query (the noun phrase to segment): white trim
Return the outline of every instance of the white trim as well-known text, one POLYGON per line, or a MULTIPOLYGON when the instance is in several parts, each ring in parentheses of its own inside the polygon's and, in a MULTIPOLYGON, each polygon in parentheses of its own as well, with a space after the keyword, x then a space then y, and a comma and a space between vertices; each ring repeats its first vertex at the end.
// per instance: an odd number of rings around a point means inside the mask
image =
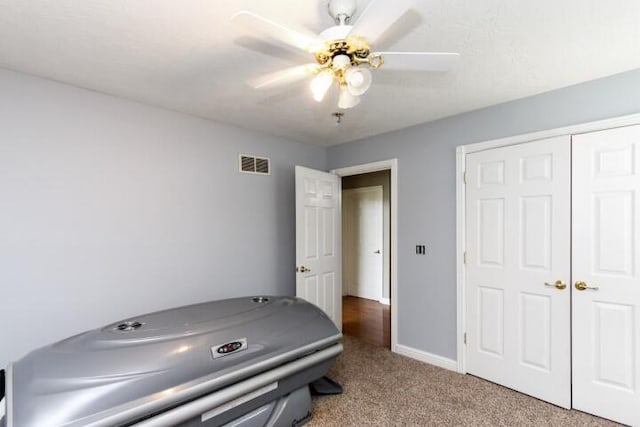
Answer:
POLYGON ((0 401, 0 421, 4 418, 5 414, 5 398, 3 397, 0 401))
POLYGON ((342 176, 340 177, 375 172, 385 170, 393 170, 394 164, 397 168, 397 159, 391 159, 387 160, 352 166, 337 169, 333 169, 329 172, 342 176))
POLYGON ((456 150, 456 222, 457 248, 456 252, 457 282, 457 348, 458 352, 457 361, 457 372, 466 373, 466 355, 464 342, 466 303, 465 298, 466 280, 465 276, 464 253, 466 248, 465 229, 466 208, 465 203, 465 184, 462 178, 465 171, 466 159, 467 154, 485 150, 566 135, 573 135, 604 130, 614 128, 640 124, 640 113, 630 115, 546 130, 476 143, 458 146, 456 150))
POLYGON ((391 177, 390 182, 391 191, 390 198, 391 209, 390 218, 391 255, 390 266, 391 272, 390 276, 391 298, 391 350, 397 353, 398 321, 398 309, 397 304, 398 282, 397 277, 398 267, 398 247, 397 243, 398 227, 398 166, 397 159, 390 159, 381 161, 335 169, 329 171, 341 177, 385 170, 390 170, 391 177))
POLYGON ((397 344, 395 352, 401 355, 448 370, 457 371, 457 363, 455 360, 440 356, 403 345, 397 344))
POLYGON ((457 372, 464 374, 466 371, 466 350, 464 342, 466 319, 465 290, 464 286, 465 280, 465 271, 464 254, 466 246, 465 225, 465 184, 464 176, 466 172, 466 161, 465 147, 457 147, 456 152, 456 225, 456 239, 457 243, 456 248, 457 291, 457 372))
POLYGON ((379 303, 385 305, 390 305, 390 298, 385 298, 383 297, 379 299, 379 303))
POLYGON ((518 143, 531 142, 537 140, 566 135, 572 135, 603 130, 613 128, 640 124, 640 113, 630 115, 574 125, 558 128, 518 135, 459 146, 465 149, 466 153, 471 153, 499 147, 520 144, 518 143))

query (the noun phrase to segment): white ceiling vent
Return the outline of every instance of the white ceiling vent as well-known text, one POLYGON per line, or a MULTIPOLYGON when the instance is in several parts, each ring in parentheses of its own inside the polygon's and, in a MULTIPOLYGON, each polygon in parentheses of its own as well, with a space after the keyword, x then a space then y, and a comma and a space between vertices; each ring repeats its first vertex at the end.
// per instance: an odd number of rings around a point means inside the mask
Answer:
POLYGON ((239 154, 239 171, 243 173, 270 175, 270 162, 269 158, 260 157, 249 155, 243 154, 239 154))

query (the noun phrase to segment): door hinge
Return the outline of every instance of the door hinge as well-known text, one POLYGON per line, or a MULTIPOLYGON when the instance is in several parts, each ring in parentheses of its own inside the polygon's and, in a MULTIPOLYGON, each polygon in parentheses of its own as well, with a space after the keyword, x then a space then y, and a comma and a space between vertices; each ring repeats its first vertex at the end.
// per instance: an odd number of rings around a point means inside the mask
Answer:
POLYGON ((467 342, 467 334, 465 331, 463 338, 464 343, 466 346, 467 342))
POLYGON ((465 172, 467 171, 463 172, 463 183, 466 184, 467 184, 467 172, 465 172))
POLYGON ((464 251, 463 256, 463 262, 466 266, 467 262, 467 253, 468 252, 464 251))

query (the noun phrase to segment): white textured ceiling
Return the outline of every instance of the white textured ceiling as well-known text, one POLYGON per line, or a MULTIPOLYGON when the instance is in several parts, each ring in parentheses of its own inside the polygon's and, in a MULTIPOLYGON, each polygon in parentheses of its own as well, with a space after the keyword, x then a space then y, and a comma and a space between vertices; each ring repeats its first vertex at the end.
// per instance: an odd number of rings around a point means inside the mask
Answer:
MULTIPOLYGON (((448 74, 376 70, 373 85, 356 108, 347 111, 342 124, 337 126, 330 114, 337 110, 337 89, 321 105, 313 101, 304 82, 272 90, 255 90, 244 83, 252 77, 313 60, 302 53, 257 39, 231 26, 228 19, 237 10, 248 9, 288 25, 305 27, 317 33, 333 24, 326 12, 326 0, 208 0, 0 0, 0 67, 15 70, 138 101, 281 136, 301 142, 327 146, 374 135, 640 67, 640 0, 416 0, 414 8, 400 19, 372 50, 427 51, 455 51, 463 56, 457 68, 448 74)), ((358 0, 360 11, 370 0, 358 0)))

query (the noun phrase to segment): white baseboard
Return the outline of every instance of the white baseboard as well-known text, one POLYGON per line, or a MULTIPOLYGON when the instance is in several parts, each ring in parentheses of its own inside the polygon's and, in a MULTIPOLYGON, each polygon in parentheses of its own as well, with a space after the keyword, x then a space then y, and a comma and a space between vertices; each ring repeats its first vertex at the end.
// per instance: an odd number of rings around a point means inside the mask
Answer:
POLYGON ((379 304, 380 303, 384 305, 390 305, 390 298, 382 298, 379 300, 379 304))
POLYGON ((394 352, 404 356, 448 370, 458 372, 457 365, 457 361, 455 360, 440 356, 420 350, 410 347, 398 344, 396 344, 393 350, 394 352))

